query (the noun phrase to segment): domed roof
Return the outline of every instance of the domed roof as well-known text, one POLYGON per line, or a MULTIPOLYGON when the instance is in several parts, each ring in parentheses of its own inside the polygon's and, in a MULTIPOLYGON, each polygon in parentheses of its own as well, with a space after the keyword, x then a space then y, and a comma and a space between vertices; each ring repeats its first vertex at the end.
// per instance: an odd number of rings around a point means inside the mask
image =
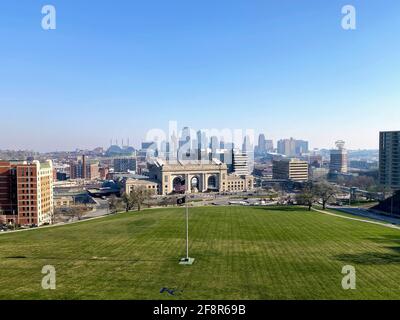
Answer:
POLYGON ((106 152, 106 155, 110 156, 121 155, 132 155, 135 151, 136 150, 132 147, 121 147, 117 145, 111 145, 106 152))

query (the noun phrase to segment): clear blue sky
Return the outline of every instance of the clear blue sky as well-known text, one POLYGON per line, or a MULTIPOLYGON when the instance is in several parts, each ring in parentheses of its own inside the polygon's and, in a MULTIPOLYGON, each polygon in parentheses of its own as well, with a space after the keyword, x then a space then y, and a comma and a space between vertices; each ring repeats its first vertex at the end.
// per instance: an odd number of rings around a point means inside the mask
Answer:
POLYGON ((108 146, 110 138, 130 138, 136 145, 150 128, 167 128, 169 120, 177 120, 180 126, 188 125, 197 128, 251 128, 273 139, 292 137, 310 140, 311 147, 332 147, 335 140, 344 139, 350 148, 376 148, 378 144, 378 130, 400 129, 400 0, 339 1, 335 0, 152 0, 100 0, 21 0, 0 2, 0 148, 27 148, 41 151, 108 146), (357 8, 357 31, 346 31, 341 28, 341 7, 348 3, 357 8), (41 28, 41 7, 46 4, 54 4, 57 10, 57 30, 45 31, 41 28))

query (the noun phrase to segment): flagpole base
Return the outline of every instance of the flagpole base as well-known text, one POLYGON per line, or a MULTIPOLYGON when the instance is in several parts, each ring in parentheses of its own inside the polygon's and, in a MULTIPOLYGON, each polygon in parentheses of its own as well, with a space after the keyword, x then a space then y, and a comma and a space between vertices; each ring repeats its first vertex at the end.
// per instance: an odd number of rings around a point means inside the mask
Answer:
POLYGON ((179 263, 181 265, 193 265, 193 264, 195 260, 194 258, 182 258, 179 263))

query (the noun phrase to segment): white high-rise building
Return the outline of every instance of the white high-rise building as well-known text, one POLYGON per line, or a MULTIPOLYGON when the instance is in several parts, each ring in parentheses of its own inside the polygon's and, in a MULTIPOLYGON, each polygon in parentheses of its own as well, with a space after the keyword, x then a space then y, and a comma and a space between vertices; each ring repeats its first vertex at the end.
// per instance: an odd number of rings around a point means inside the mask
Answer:
POLYGON ((348 153, 346 149, 344 148, 345 142, 341 140, 340 140, 336 142, 336 149, 332 149, 330 152, 330 173, 344 174, 348 172, 348 153))
POLYGON ((236 150, 237 151, 232 151, 233 172, 233 174, 241 176, 245 176, 250 175, 249 160, 249 156, 236 150))

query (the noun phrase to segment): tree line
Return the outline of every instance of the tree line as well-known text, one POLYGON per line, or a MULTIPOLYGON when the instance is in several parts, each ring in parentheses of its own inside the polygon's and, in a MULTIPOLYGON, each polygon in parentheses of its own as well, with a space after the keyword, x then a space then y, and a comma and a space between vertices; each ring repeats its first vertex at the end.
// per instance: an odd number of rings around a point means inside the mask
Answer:
POLYGON ((300 193, 296 195, 296 200, 298 204, 307 206, 310 211, 312 206, 319 201, 323 202, 322 203, 323 209, 326 209, 328 202, 336 196, 336 194, 340 193, 340 189, 338 187, 331 184, 325 181, 320 181, 316 182, 309 182, 304 185, 300 193))
POLYGON ((109 208, 110 212, 114 213, 118 211, 123 207, 123 208, 127 213, 135 208, 140 212, 146 201, 150 199, 153 194, 152 191, 144 187, 140 186, 132 189, 131 193, 124 193, 120 200, 115 196, 111 197, 109 203, 109 208))

